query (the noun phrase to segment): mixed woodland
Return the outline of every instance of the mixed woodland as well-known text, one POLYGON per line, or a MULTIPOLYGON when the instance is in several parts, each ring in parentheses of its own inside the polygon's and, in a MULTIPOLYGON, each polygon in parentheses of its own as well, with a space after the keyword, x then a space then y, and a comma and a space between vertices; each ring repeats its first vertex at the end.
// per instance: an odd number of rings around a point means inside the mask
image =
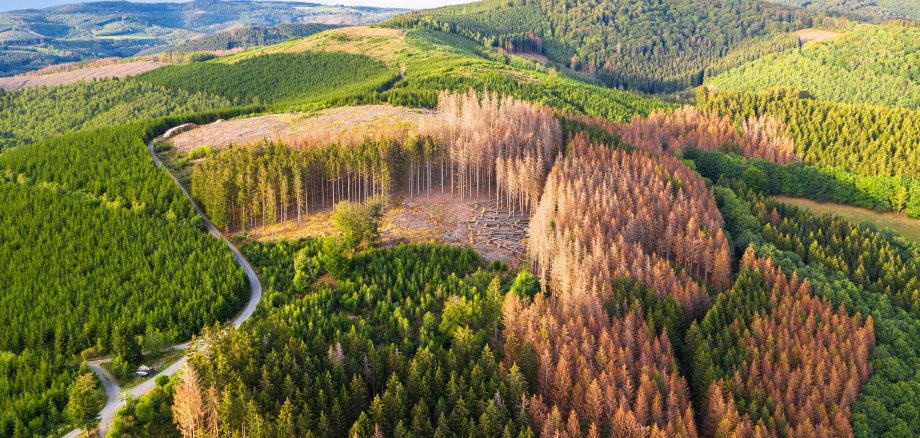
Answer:
MULTIPOLYGON (((744 53, 808 56, 818 45, 799 46, 786 32, 833 21, 802 10, 750 2, 699 4, 692 0, 642 5, 601 1, 492 1, 401 16, 389 24, 406 28, 395 62, 366 55, 319 51, 215 59, 161 68, 133 78, 20 91, 0 96, 0 204, 0 285, 0 436, 56 435, 93 422, 79 413, 99 402, 84 360, 111 355, 119 375, 144 361, 150 339, 206 340, 178 376, 158 378, 152 392, 125 402, 110 430, 116 436, 481 436, 485 437, 718 436, 920 436, 920 247, 899 235, 777 203, 769 195, 786 194, 920 216, 920 124, 908 92, 874 101, 837 93, 832 74, 810 89, 699 88, 689 107, 609 87, 687 92, 710 76, 752 61, 744 53), (247 301, 247 280, 222 241, 207 235, 201 218, 167 174, 152 164, 147 144, 173 126, 265 113, 383 102, 432 110, 412 135, 366 138, 289 138, 210 151, 183 163, 191 195, 217 227, 231 234, 283 223, 300 225, 313 212, 330 212, 333 228, 329 237, 267 242, 238 240, 243 254, 256 268, 265 289, 255 316, 236 329, 223 326, 247 301), (472 200, 493 199, 500 212, 528 218, 527 257, 516 265, 486 260, 472 249, 433 243, 380 244, 380 217, 394 198, 436 195, 472 200)), ((841 69, 913 78, 910 68, 879 55, 868 67, 832 39, 821 63, 843 58, 841 69)))

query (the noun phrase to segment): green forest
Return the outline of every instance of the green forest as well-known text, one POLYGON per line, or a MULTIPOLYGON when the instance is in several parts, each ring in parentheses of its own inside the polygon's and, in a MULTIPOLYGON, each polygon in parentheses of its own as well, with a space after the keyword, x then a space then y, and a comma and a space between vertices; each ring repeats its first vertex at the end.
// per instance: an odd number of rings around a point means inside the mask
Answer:
MULTIPOLYGON (((501 48, 506 51, 543 54, 555 62, 598 78, 608 86, 651 92, 670 92, 701 85, 706 70, 735 50, 744 51, 757 41, 778 33, 796 30, 812 25, 814 17, 805 11, 760 3, 731 1, 705 2, 689 0, 648 3, 637 9, 633 3, 598 0, 559 2, 535 0, 516 1, 492 0, 473 5, 460 5, 398 16, 389 23, 402 27, 441 30, 470 38, 488 47, 501 48)), ((797 42, 776 38, 770 50, 777 52, 796 46, 797 42)))
POLYGON ((860 24, 844 30, 842 35, 834 36, 827 40, 810 42, 799 48, 764 56, 707 80, 707 88, 723 91, 743 91, 756 92, 778 88, 793 88, 804 91, 816 99, 862 104, 885 105, 915 109, 920 108, 920 27, 904 24, 875 25, 860 24))

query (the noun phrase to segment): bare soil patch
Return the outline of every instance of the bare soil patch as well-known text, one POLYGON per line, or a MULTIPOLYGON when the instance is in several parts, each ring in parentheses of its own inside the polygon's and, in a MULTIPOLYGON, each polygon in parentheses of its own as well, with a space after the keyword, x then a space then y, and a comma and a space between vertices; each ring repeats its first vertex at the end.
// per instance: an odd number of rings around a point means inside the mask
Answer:
POLYGON ((840 33, 816 29, 803 29, 795 33, 799 36, 800 42, 804 43, 811 41, 821 41, 841 35, 840 33))
POLYGON ((431 111, 384 105, 369 105, 365 106, 333 108, 315 113, 277 114, 218 122, 202 126, 175 136, 170 141, 179 152, 185 153, 198 147, 207 146, 217 149, 222 149, 232 145, 246 146, 266 141, 289 140, 293 144, 331 143, 330 139, 345 144, 350 144, 368 139, 394 138, 398 139, 417 131, 418 123, 431 111))
POLYGON ((137 62, 118 63, 59 72, 41 75, 18 76, 6 78, 0 78, 0 89, 10 92, 29 87, 62 85, 91 80, 103 79, 122 78, 141 74, 159 68, 165 64, 153 61, 141 61, 137 62))
POLYGON ((138 61, 83 68, 75 70, 36 76, 14 76, 10 78, 0 78, 0 87, 7 91, 13 91, 29 87, 42 87, 71 84, 76 82, 89 81, 96 79, 102 79, 123 78, 136 75, 160 68, 166 64, 153 61, 138 61))
MULTIPOLYGON (((380 227, 382 245, 393 245, 401 243, 442 243, 475 248, 486 260, 498 260, 515 267, 524 259, 526 251, 526 231, 529 217, 521 214, 509 214, 506 210, 497 208, 494 199, 461 199, 448 194, 437 193, 430 196, 420 196, 408 198, 397 197, 392 204, 386 208, 380 227)), ((295 217, 283 223, 252 230, 243 238, 260 241, 290 240, 308 237, 323 237, 332 235, 331 208, 304 217, 299 226, 295 217)))

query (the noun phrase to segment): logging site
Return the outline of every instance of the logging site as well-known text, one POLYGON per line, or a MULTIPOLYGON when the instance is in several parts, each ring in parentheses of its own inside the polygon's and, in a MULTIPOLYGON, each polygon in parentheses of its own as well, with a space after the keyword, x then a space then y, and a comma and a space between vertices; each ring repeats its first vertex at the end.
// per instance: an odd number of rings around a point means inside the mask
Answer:
POLYGON ((191 123, 171 128, 157 141, 161 157, 176 169, 216 226, 250 240, 265 241, 327 236, 335 232, 335 213, 342 201, 363 205, 383 201, 374 229, 382 244, 432 242, 474 247, 485 259, 515 264, 525 257, 528 220, 539 199, 543 182, 562 144, 562 129, 550 110, 534 104, 490 94, 444 93, 434 111, 385 105, 342 107, 311 113, 281 114, 217 121, 199 126, 191 123))

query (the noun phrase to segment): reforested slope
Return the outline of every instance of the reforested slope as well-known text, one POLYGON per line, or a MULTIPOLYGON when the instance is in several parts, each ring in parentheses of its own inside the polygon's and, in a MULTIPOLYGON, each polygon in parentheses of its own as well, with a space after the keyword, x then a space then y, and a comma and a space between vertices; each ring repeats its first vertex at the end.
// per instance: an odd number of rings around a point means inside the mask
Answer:
MULTIPOLYGON (((510 2, 493 0, 473 5, 461 5, 403 15, 391 21, 396 25, 409 28, 418 27, 455 33, 475 40, 489 47, 499 47, 509 52, 543 53, 554 61, 594 76, 610 86, 631 88, 649 92, 675 91, 700 84, 707 68, 715 65, 734 50, 763 44, 764 37, 805 27, 812 23, 811 17, 802 11, 756 2, 730 0, 711 2, 692 0, 672 0, 648 3, 583 0, 572 2, 533 0, 510 2)), ((792 47, 798 43, 787 39, 776 39, 771 42, 771 50, 778 51, 792 47)))
POLYGON ((282 104, 314 102, 337 97, 373 94, 395 75, 383 62, 365 56, 342 53, 311 52, 311 53, 265 55, 231 64, 208 62, 166 67, 139 76, 136 80, 162 85, 171 89, 181 89, 192 93, 199 92, 223 96, 238 104, 265 103, 282 104))
POLYGON ((907 25, 890 24, 886 25, 858 25, 838 36, 825 40, 809 42, 800 48, 766 56, 705 81, 709 88, 723 91, 762 91, 774 88, 795 88, 819 99, 862 104, 890 105, 917 109, 920 105, 920 27, 907 25))
POLYGON ((115 125, 174 114, 201 112, 229 106, 230 100, 211 94, 168 89, 162 86, 131 80, 107 80, 53 87, 25 89, 12 93, 0 95, 0 149, 41 140, 77 130, 115 125))
MULTIPOLYGON (((0 349, 13 355, 5 358, 4 373, 8 378, 0 382, 0 435, 44 435, 67 420, 60 415, 68 400, 68 389, 77 368, 76 354, 88 349, 97 353, 122 354, 126 345, 138 345, 136 336, 154 329, 173 341, 186 340, 203 327, 231 318, 245 298, 245 278, 221 242, 204 233, 199 219, 172 182, 149 163, 144 140, 151 125, 140 124, 75 133, 0 153, 0 197, 4 206, 0 230, 0 249, 4 266, 0 271, 0 282, 4 285, 0 317, 4 330, 0 339, 0 349)), ((120 361, 129 362, 138 358, 118 356, 120 361)))

